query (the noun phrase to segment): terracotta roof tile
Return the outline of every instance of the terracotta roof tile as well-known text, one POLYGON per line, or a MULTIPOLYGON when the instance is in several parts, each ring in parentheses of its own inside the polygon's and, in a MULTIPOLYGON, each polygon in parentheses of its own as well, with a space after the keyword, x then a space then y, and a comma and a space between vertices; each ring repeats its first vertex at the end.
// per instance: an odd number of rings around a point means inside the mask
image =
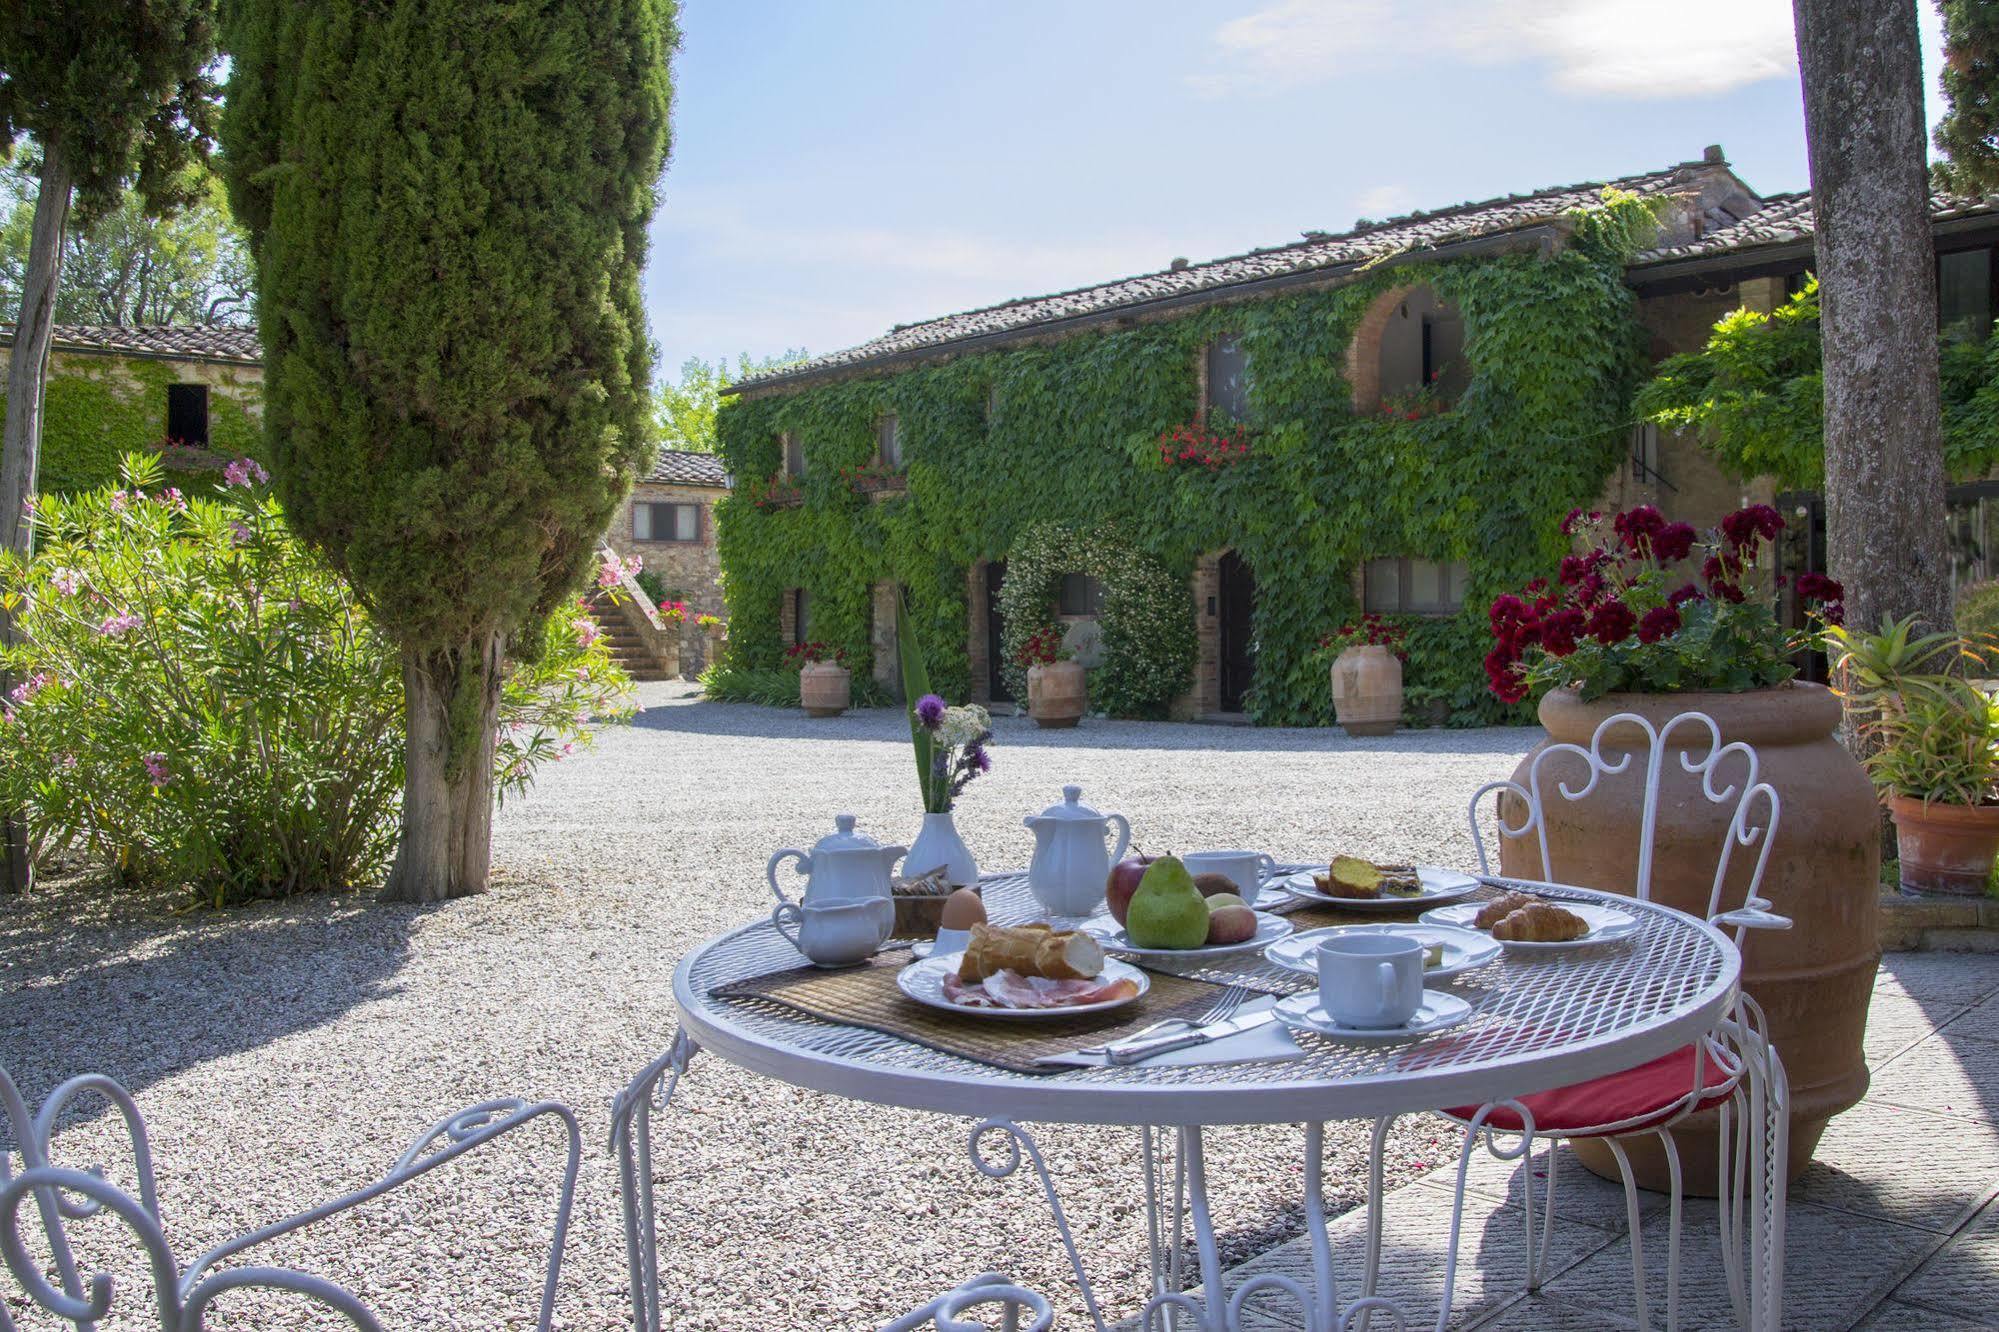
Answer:
MULTIPOLYGON (((1760 208, 1732 224, 1715 230, 1690 243, 1654 249, 1638 256, 1633 266, 1707 257, 1765 246, 1799 242, 1813 238, 1815 223, 1810 192, 1766 196, 1760 208)), ((1976 198, 1938 193, 1931 196, 1932 223, 1964 217, 1999 213, 1999 196, 1976 198)))
POLYGON ((712 454, 672 450, 662 450, 647 480, 652 483, 703 487, 726 488, 729 482, 721 460, 712 454))
MULTIPOLYGON (((92 351, 158 358, 221 361, 257 365, 262 357, 256 328, 237 326, 173 326, 151 325, 125 326, 56 325, 52 334, 56 349, 92 351)), ((14 334, 11 326, 0 330, 0 345, 11 345, 14 334)))

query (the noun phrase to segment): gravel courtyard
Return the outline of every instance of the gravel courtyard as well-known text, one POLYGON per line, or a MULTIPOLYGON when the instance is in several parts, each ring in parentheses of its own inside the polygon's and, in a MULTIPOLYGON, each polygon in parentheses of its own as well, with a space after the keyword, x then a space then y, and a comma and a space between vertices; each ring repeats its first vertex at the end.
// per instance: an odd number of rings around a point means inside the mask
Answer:
MULTIPOLYGON (((101 1069, 132 1086, 154 1132, 166 1225, 183 1262, 213 1242, 374 1178, 426 1125, 462 1104, 500 1094, 560 1098, 578 1109, 585 1137, 583 1177, 563 1274, 559 1325, 577 1330, 630 1326, 605 1103, 673 1034, 672 967, 694 942, 769 911, 763 864, 779 846, 808 846, 845 810, 885 843, 913 837, 919 810, 901 713, 872 711, 821 723, 776 710, 699 703, 685 684, 641 685, 645 710, 502 810, 495 835, 499 886, 485 896, 425 910, 319 897, 220 914, 63 883, 0 911, 0 1056, 32 1103, 72 1074, 101 1069)), ((666 1306, 673 1328, 864 1329, 970 1273, 995 1266, 1053 1294, 1068 1289, 1046 1210, 1027 1180, 985 1181, 965 1159, 963 1123, 791 1090, 699 1057, 659 1135, 666 1306)), ((1032 842, 1020 820, 1080 781, 1086 802, 1131 816, 1138 845, 1154 851, 1247 844, 1289 859, 1355 848, 1383 858, 1470 863, 1463 802, 1479 783, 1505 774, 1538 732, 1510 729, 1351 740, 1342 733, 1098 722, 1064 734, 1000 719, 994 769, 962 798, 958 824, 984 866, 1024 865, 1032 842)), ((385 1327, 528 1328, 561 1150, 552 1131, 461 1165, 269 1254, 349 1284, 387 1314, 385 1327)), ((1113 1319, 1134 1311, 1145 1257, 1133 1134, 1053 1127, 1038 1134, 1113 1319)), ((1209 1158, 1230 1262, 1298 1233, 1299 1130, 1227 1130, 1209 1158)), ((155 1326, 141 1264, 115 1243, 121 1294, 107 1328, 155 1326)), ((1391 1171, 1407 1179, 1450 1152, 1445 1135, 1420 1122, 1395 1140, 1391 1171)), ((214 1327, 314 1327, 297 1306, 238 1300, 214 1327)), ((66 1163, 119 1165, 105 1116, 71 1133, 66 1163)), ((1349 1179, 1364 1153, 1362 1133, 1338 1137, 1349 1179)), ((24 1314, 10 1278, 0 1277, 11 1312, 24 1314)), ((1072 1300, 1058 1326, 1080 1326, 1072 1300)))

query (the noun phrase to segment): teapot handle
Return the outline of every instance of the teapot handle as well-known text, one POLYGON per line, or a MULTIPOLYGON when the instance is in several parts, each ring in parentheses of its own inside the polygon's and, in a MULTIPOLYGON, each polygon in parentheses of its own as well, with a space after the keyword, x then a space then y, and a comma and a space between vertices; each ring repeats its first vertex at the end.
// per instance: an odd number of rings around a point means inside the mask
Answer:
POLYGON ((767 879, 774 894, 781 904, 789 901, 779 886, 775 876, 777 867, 788 858, 795 859, 797 872, 809 877, 811 870, 811 860, 807 854, 797 849, 784 849, 775 853, 770 859, 767 865, 767 879))
POLYGON ((1131 832, 1130 825, 1126 817, 1119 813, 1111 813, 1104 816, 1107 823, 1114 823, 1118 829, 1118 840, 1110 858, 1113 864, 1122 860, 1130 844, 1131 832))

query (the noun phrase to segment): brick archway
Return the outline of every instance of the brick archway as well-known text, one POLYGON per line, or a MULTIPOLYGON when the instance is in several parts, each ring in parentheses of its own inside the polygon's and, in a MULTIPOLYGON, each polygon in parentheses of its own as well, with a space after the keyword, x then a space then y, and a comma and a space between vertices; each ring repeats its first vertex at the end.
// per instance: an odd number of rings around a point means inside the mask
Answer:
POLYGON ((1371 414, 1379 409, 1381 398, 1380 345, 1389 320, 1395 315, 1405 298, 1420 285, 1412 283, 1393 288, 1380 294, 1365 309, 1348 344, 1346 354, 1346 376, 1350 387, 1352 408, 1356 414, 1371 414))

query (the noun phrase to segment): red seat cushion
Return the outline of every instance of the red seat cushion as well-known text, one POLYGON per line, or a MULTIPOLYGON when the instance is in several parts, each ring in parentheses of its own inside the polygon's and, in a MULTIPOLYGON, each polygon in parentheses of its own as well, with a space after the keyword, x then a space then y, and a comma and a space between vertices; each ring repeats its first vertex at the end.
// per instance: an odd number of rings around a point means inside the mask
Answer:
MULTIPOLYGON (((1531 1112, 1537 1133, 1588 1137, 1588 1130, 1619 1123, 1618 1133, 1638 1132, 1669 1119, 1694 1086, 1695 1047, 1689 1045, 1642 1065, 1592 1080, 1517 1098, 1531 1112)), ((1730 1093, 1729 1076, 1710 1055, 1701 1063, 1702 1107, 1723 1099, 1730 1093)), ((1509 1107, 1500 1106, 1485 1119, 1487 1126, 1516 1133, 1522 1129, 1521 1117, 1509 1107)), ((1449 1117, 1469 1121, 1481 1107, 1470 1105, 1444 1111, 1449 1117)))

